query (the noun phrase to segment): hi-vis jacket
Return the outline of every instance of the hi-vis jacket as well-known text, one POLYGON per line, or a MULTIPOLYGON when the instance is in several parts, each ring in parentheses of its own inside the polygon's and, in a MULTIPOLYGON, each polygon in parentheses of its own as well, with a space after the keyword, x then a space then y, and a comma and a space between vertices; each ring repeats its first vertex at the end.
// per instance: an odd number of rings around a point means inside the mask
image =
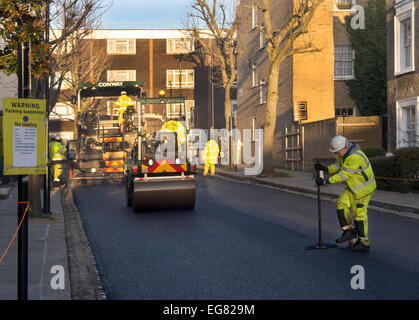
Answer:
POLYGON ((343 182, 347 184, 348 188, 355 194, 355 198, 358 199, 366 196, 372 193, 376 188, 376 183, 374 174, 370 163, 366 155, 360 149, 358 144, 351 142, 352 145, 350 146, 348 151, 344 157, 338 157, 336 163, 328 166, 328 172, 334 174, 327 180, 332 184, 343 182))
POLYGON ((63 147, 61 143, 57 141, 54 141, 50 143, 50 157, 51 161, 55 161, 64 160, 66 159, 65 154, 66 148, 63 147))
POLYGON ((206 145, 204 153, 205 153, 206 162, 209 164, 217 164, 218 156, 219 152, 219 148, 218 143, 214 140, 209 140, 206 145))
POLYGON ((134 101, 131 98, 124 94, 120 96, 115 104, 116 109, 117 107, 118 113, 119 114, 121 114, 126 111, 128 106, 130 105, 134 105, 134 101))
POLYGON ((182 123, 179 121, 174 120, 170 120, 163 125, 161 129, 162 132, 172 132, 177 134, 177 138, 178 146, 181 150, 182 143, 186 142, 186 130, 182 123))

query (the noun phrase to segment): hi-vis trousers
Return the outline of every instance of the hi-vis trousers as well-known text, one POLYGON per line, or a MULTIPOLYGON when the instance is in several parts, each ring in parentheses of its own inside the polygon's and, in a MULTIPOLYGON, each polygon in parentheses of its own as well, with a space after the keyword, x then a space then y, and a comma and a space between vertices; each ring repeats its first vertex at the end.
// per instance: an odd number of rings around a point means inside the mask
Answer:
POLYGON ((367 213, 368 205, 373 193, 359 199, 355 199, 353 194, 347 187, 337 200, 336 204, 338 219, 342 230, 346 230, 355 228, 355 230, 358 234, 359 238, 363 244, 368 245, 370 244, 370 240, 368 238, 368 220, 367 213), (354 222, 352 220, 351 213, 351 209, 354 222))

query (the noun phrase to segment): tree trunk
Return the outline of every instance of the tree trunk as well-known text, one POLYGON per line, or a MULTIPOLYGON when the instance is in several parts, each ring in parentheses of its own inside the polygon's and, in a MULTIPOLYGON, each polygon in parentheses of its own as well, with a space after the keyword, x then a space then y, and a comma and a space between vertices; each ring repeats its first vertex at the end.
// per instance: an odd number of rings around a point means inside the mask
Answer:
POLYGON ((268 79, 268 91, 265 122, 264 129, 263 157, 263 173, 269 175, 274 172, 274 163, 273 159, 274 145, 274 137, 276 125, 277 113, 277 106, 279 99, 278 89, 279 79, 279 69, 280 63, 276 61, 273 65, 270 71, 268 79))
MULTIPOLYGON (((229 133, 232 128, 230 126, 230 117, 232 116, 231 105, 231 98, 230 96, 231 84, 227 84, 225 91, 225 98, 224 102, 225 114, 225 120, 227 133, 229 133)), ((229 166, 231 163, 231 155, 229 151, 229 166)), ((229 139, 228 144, 230 147, 231 143, 230 138, 227 139, 229 139)))

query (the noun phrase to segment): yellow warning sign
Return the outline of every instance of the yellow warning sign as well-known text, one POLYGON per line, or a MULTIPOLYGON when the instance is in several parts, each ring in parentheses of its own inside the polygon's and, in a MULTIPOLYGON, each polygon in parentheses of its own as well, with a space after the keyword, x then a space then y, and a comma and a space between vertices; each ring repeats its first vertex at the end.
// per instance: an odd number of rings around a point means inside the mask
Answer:
POLYGON ((47 161, 46 138, 46 104, 45 100, 37 99, 27 99, 3 98, 3 142, 4 164, 4 175, 11 175, 45 174, 47 161))

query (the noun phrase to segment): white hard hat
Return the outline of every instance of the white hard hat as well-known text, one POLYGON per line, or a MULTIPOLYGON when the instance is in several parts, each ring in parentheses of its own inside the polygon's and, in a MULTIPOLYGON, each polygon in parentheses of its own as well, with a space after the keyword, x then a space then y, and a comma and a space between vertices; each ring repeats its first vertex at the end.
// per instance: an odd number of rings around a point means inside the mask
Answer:
POLYGON ((329 146, 329 151, 332 152, 336 152, 341 150, 348 146, 348 139, 340 135, 338 135, 331 139, 329 146))
POLYGON ((121 95, 126 95, 128 93, 125 91, 121 91, 121 95))

